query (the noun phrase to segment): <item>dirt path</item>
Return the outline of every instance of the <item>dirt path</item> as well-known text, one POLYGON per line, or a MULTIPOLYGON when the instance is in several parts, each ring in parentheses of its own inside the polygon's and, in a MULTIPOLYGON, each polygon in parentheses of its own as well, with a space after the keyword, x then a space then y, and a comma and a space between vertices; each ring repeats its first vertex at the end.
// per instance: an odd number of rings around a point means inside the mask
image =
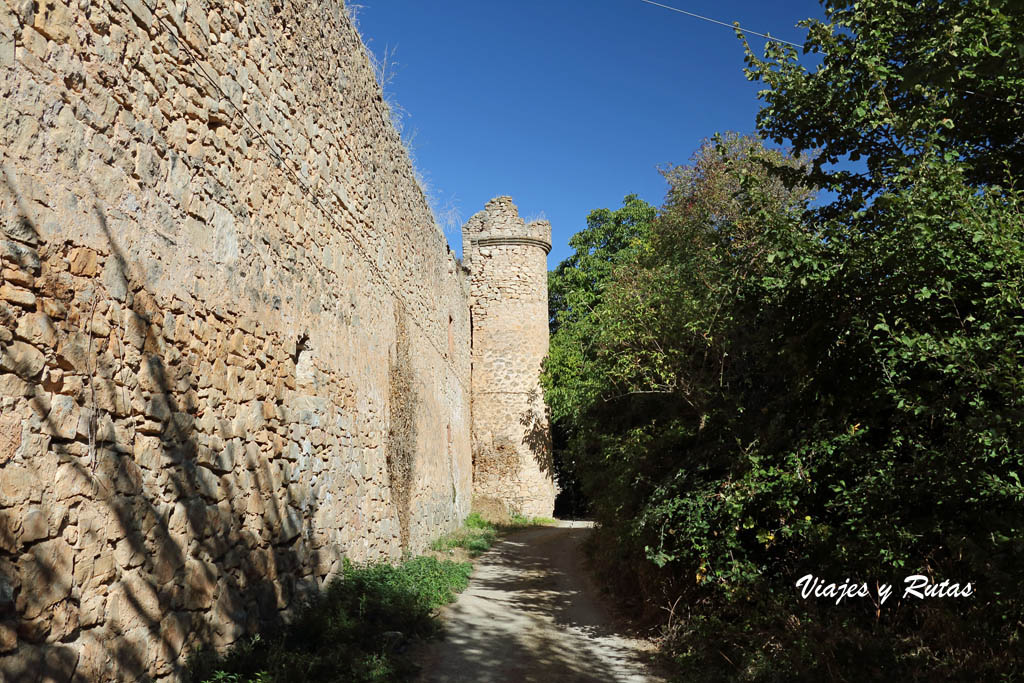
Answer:
POLYGON ((536 682, 540 683, 602 681, 661 681, 649 673, 645 664, 652 654, 644 642, 625 637, 616 631, 613 620, 600 602, 581 567, 580 543, 591 530, 580 522, 561 522, 559 526, 524 530, 508 535, 480 559, 468 589, 443 614, 445 638, 428 646, 421 657, 423 683, 475 682, 536 682))

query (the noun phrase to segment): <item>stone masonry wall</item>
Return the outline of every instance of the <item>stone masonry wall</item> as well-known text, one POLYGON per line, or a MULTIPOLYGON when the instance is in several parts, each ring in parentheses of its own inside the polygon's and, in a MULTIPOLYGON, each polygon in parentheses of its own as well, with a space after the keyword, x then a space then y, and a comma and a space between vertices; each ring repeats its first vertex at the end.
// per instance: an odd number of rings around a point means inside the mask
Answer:
POLYGON ((298 595, 319 587, 343 560, 395 559, 459 524, 469 510, 471 487, 468 285, 432 218, 384 104, 358 36, 338 1, 108 0, 3 0, 0 4, 0 227, 0 680, 175 680, 186 653, 199 642, 223 648, 260 625, 281 619, 298 595))
POLYGON ((472 346, 473 495, 526 516, 550 516, 553 511, 555 492, 551 462, 550 429, 539 380, 542 362, 548 351, 548 309, 546 256, 551 246, 550 226, 545 220, 525 224, 509 197, 498 197, 487 204, 485 210, 475 215, 463 228, 464 261, 471 273, 472 346))

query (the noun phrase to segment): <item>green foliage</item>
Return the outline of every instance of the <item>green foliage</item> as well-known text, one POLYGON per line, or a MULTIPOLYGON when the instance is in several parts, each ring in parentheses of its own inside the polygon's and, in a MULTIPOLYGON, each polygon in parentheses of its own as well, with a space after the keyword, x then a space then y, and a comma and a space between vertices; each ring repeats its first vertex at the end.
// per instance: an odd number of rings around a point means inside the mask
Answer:
POLYGON ((490 548, 494 543, 499 532, 542 525, 553 524, 555 520, 549 518, 539 517, 530 518, 514 513, 509 524, 497 525, 486 520, 478 512, 473 512, 468 515, 461 528, 450 534, 445 535, 435 540, 431 545, 432 550, 442 552, 457 548, 463 548, 471 558, 475 558, 490 548))
POLYGON ((834 1, 825 3, 827 21, 807 20, 800 24, 808 29, 804 52, 823 56, 821 64, 813 71, 805 70, 794 47, 770 42, 762 60, 747 47, 748 78, 766 83, 761 95, 765 103, 757 118, 760 133, 776 142, 791 141, 797 151, 817 150, 810 182, 839 191, 839 199, 828 207, 835 216, 859 208, 875 196, 913 178, 904 172, 937 150, 956 160, 966 183, 973 186, 1002 183, 1008 172, 1017 177, 1024 169, 1024 41, 1024 7, 1019 0, 871 0, 867 2, 834 1), (846 160, 863 163, 863 171, 836 170, 835 163, 846 160))
POLYGON ((570 416, 577 403, 574 393, 563 393, 563 387, 573 387, 566 392, 586 391, 586 387, 580 385, 579 369, 594 331, 593 311, 600 304, 604 290, 617 265, 629 262, 648 237, 649 227, 656 213, 654 208, 634 195, 627 195, 623 201, 623 207, 613 212, 607 209, 597 209, 588 215, 586 228, 572 237, 568 244, 576 251, 549 274, 549 315, 551 323, 552 342, 547 363, 548 373, 554 380, 546 388, 555 421, 570 416), (575 382, 566 381, 563 376, 571 377, 575 382))
POLYGON ((551 408, 555 476, 563 494, 572 498, 572 513, 577 514, 583 511, 578 474, 582 466, 576 459, 580 443, 568 444, 575 433, 579 407, 593 398, 600 389, 600 381, 588 372, 588 361, 594 350, 592 343, 597 332, 594 312, 600 305, 604 291, 617 266, 631 261, 648 238, 650 224, 656 215, 656 209, 634 195, 626 195, 619 210, 597 209, 588 215, 586 228, 569 239, 574 253, 549 274, 550 347, 543 379, 546 402, 551 408))
POLYGON ((280 633, 250 638, 237 645, 223 658, 211 653, 200 653, 191 660, 189 666, 193 680, 232 683, 267 683, 277 681, 389 681, 408 680, 415 672, 414 665, 400 653, 402 641, 434 635, 438 626, 433 614, 435 608, 453 601, 455 593, 465 589, 472 568, 469 563, 442 562, 430 557, 415 557, 396 567, 386 564, 356 566, 346 561, 342 574, 330 582, 323 594, 302 607, 292 622, 280 633))
POLYGON ((829 53, 822 68, 808 74, 787 47, 771 46, 764 60, 748 55, 750 74, 769 83, 761 131, 815 153, 808 160, 764 149, 756 141, 727 135, 701 148, 691 164, 666 173, 672 189, 658 217, 605 274, 596 302, 570 325, 556 328, 543 386, 566 433, 565 448, 600 521, 627 556, 642 557, 659 584, 648 597, 689 606, 667 632, 680 665, 706 678, 761 680, 975 678, 1019 671, 1024 607, 1018 587, 1024 579, 1024 305, 1024 196, 1013 184, 1021 166, 1019 14, 1001 13, 998 3, 872 1, 829 4, 830 26, 809 23, 809 50, 829 53), (794 582, 808 572, 839 582, 846 578, 897 583, 913 573, 975 584, 975 599, 892 600, 880 609, 865 599, 831 606, 799 599, 794 582), (858 155, 867 162, 864 174, 833 173, 830 164, 858 155), (819 210, 809 206, 810 188, 835 189, 836 199, 819 210), (963 87, 1003 98, 1009 109, 957 95, 963 87), (954 65, 913 84, 940 62, 954 65), (954 55, 936 48, 952 39, 954 55))
POLYGON ((556 523, 555 519, 548 517, 527 517, 517 513, 512 513, 510 524, 501 526, 503 528, 518 529, 531 527, 552 525, 556 523))
POLYGON ((471 512, 467 517, 463 523, 466 528, 473 529, 478 529, 494 531, 496 530, 496 526, 482 517, 479 512, 471 512))
POLYGON ((431 549, 437 551, 446 551, 455 548, 464 548, 470 557, 476 557, 490 548, 493 544, 497 534, 497 527, 483 519, 479 514, 474 512, 466 518, 463 527, 450 534, 445 535, 435 540, 431 545, 431 549))
MULTIPOLYGON (((745 272, 757 250, 756 234, 763 216, 748 212, 750 202, 761 202, 760 212, 778 221, 776 214, 794 215, 802 211, 810 194, 805 190, 790 190, 769 175, 768 165, 797 165, 796 161, 763 148, 755 139, 729 134, 702 146, 690 166, 670 168, 664 173, 672 188, 663 213, 656 222, 653 209, 627 197, 634 219, 629 239, 607 240, 608 247, 568 259, 551 277, 562 281, 563 302, 582 298, 593 305, 554 311, 559 324, 551 337, 551 350, 542 379, 556 431, 565 435, 555 456, 578 476, 601 519, 634 519, 654 484, 651 475, 674 466, 669 441, 676 438, 681 412, 700 417, 705 411, 696 405, 711 399, 691 394, 715 385, 719 365, 713 357, 717 340, 700 316, 710 315, 721 326, 735 287, 714 278, 745 272), (678 377, 679 366, 694 358, 702 358, 701 379, 678 377), (589 261, 598 261, 600 278, 578 275, 573 267, 582 269, 589 261), (653 268, 656 258, 673 264, 673 268, 653 268), (566 282, 583 283, 575 290, 568 290, 566 282)), ((609 221, 590 220, 587 231, 606 226, 609 221)), ((578 249, 594 243, 593 239, 572 240, 578 249)), ((590 217, 609 215, 605 212, 593 212, 590 217)))

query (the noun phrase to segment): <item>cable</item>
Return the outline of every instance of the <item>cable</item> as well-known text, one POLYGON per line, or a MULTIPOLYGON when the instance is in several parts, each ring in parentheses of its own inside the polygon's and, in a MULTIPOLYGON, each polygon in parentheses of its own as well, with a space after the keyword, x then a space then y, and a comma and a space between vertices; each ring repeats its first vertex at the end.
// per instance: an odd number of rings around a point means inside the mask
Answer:
MULTIPOLYGON (((803 48, 803 45, 782 39, 772 37, 768 34, 758 32, 742 28, 738 23, 730 24, 691 12, 650 0, 638 0, 641 2, 682 14, 718 25, 739 30, 743 32, 762 37, 769 41, 788 45, 799 48, 803 48)), ((969 95, 1002 102, 1018 108, 1015 104, 1006 99, 982 93, 978 93, 970 90, 960 89, 960 92, 969 95)), ((822 56, 827 56, 827 53, 821 52, 822 56)))
POLYGON ((701 15, 650 0, 640 0, 640 2, 659 7, 705 21, 729 28, 737 29, 750 34, 759 36, 771 41, 793 46, 802 49, 802 45, 789 41, 772 37, 768 34, 741 28, 738 23, 730 24, 701 15))

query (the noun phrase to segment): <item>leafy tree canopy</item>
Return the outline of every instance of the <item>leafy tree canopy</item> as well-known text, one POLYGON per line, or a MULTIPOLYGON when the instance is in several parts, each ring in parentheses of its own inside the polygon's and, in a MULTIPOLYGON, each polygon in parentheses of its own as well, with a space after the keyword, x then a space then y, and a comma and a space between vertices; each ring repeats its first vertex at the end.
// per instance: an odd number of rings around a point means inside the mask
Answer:
POLYGON ((560 376, 548 398, 556 421, 576 405, 575 392, 582 390, 579 384, 581 366, 595 332, 593 314, 612 275, 616 266, 631 261, 649 236, 650 225, 656 214, 656 209, 632 193, 624 198, 622 207, 614 211, 604 208, 594 210, 588 215, 586 228, 573 236, 569 243, 575 252, 549 273, 549 312, 552 337, 548 363, 549 371, 560 376))
POLYGON ((656 209, 631 193, 624 198, 622 207, 614 211, 604 208, 594 210, 588 215, 586 228, 571 237, 568 244, 575 252, 560 263, 549 277, 549 309, 553 333, 564 322, 581 318, 595 306, 615 265, 628 259, 648 233, 649 225, 656 213, 656 209))
POLYGON ((808 21, 807 51, 823 54, 820 68, 801 67, 794 49, 772 43, 763 58, 747 53, 748 74, 768 84, 758 122, 764 138, 792 142, 806 157, 768 150, 757 140, 727 134, 702 147, 690 164, 667 171, 671 189, 661 211, 632 242, 579 242, 597 262, 558 283, 552 351, 543 380, 563 445, 604 529, 653 581, 640 584, 652 600, 679 599, 692 610, 675 636, 679 661, 697 671, 755 680, 971 679, 1019 674, 1024 544, 1024 194, 1016 185, 1024 168, 1021 4, 997 0, 826 2, 827 22, 808 21), (939 578, 970 577, 981 592, 974 599, 821 608, 797 597, 792 585, 811 566, 822 576, 894 581, 913 572, 939 578), (812 187, 833 188, 837 198, 819 211, 808 210, 812 187), (864 171, 838 168, 849 160, 863 165, 864 171))
POLYGON ((748 78, 766 83, 760 94, 765 103, 756 120, 762 135, 779 143, 790 141, 798 152, 818 152, 811 167, 810 184, 837 190, 840 199, 834 208, 856 209, 902 178, 918 157, 936 151, 962 163, 965 181, 974 186, 1001 182, 1008 176, 1024 173, 1024 2, 1020 0, 873 0, 866 2, 831 0, 825 4, 826 21, 810 19, 800 23, 808 30, 803 53, 821 55, 821 64, 811 71, 802 65, 794 47, 770 42, 762 59, 745 43, 748 78), (836 163, 861 162, 864 170, 837 170, 836 163))

